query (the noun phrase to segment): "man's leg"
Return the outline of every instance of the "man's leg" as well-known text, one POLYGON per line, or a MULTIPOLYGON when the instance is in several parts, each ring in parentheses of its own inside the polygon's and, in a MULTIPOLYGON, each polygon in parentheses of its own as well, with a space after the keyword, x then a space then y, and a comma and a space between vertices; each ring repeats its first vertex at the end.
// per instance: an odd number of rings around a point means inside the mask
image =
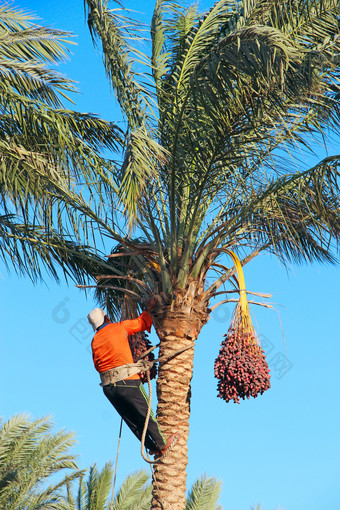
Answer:
MULTIPOLYGON (((141 440, 143 430, 148 407, 148 398, 140 380, 134 379, 133 380, 121 381, 117 382, 115 386, 111 385, 105 386, 103 388, 104 393, 138 439, 141 440)), ((164 448, 165 442, 153 413, 151 413, 147 430, 145 441, 145 446, 151 450, 164 448)))
MULTIPOLYGON (((160 451, 166 445, 166 441, 164 437, 161 432, 160 427, 156 419, 152 410, 151 411, 147 431, 147 435, 149 435, 155 444, 156 448, 160 451)), ((144 400, 145 404, 142 404, 142 406, 145 410, 145 417, 146 415, 149 403, 149 398, 141 381, 139 384, 139 390, 140 394, 144 400)), ((155 448, 150 448, 153 449, 155 448)))

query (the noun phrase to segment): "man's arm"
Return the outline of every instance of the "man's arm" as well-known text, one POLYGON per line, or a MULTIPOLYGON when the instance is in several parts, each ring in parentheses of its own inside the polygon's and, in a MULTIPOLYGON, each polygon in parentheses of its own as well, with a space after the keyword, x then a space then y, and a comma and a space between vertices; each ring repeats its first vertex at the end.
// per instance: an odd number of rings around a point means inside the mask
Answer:
POLYGON ((143 331, 147 330, 150 334, 151 330, 152 320, 149 313, 157 306, 157 301, 153 296, 146 305, 145 309, 139 317, 135 319, 123 321, 123 324, 127 331, 128 335, 131 335, 137 332, 143 331))
POLYGON ((143 311, 141 315, 138 318, 130 320, 126 320, 122 322, 122 324, 126 330, 129 336, 130 335, 131 335, 138 332, 147 330, 150 334, 151 330, 152 320, 148 312, 147 311, 143 311))

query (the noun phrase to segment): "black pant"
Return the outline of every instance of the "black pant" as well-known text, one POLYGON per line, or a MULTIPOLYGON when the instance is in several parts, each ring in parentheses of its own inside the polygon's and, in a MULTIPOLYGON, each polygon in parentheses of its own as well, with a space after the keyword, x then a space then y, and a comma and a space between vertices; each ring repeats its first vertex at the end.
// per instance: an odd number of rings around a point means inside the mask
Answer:
MULTIPOLYGON (((139 379, 130 379, 119 381, 114 384, 110 384, 103 387, 104 394, 109 400, 126 423, 139 440, 141 440, 145 422, 148 406, 148 397, 142 384, 139 379)), ((151 412, 145 440, 145 445, 149 450, 160 449, 164 447, 166 443, 162 435, 158 424, 154 416, 153 412, 151 412)))

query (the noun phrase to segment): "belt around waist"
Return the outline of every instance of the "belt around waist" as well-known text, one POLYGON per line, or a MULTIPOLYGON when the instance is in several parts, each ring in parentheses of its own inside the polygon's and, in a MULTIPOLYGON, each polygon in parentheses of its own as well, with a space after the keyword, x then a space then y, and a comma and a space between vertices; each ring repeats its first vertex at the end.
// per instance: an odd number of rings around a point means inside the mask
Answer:
POLYGON ((104 372, 100 372, 100 377, 101 381, 100 385, 105 386, 109 384, 113 384, 121 380, 123 380, 129 377, 148 370, 153 366, 153 362, 148 361, 144 360, 140 360, 135 363, 130 363, 113 368, 104 372))

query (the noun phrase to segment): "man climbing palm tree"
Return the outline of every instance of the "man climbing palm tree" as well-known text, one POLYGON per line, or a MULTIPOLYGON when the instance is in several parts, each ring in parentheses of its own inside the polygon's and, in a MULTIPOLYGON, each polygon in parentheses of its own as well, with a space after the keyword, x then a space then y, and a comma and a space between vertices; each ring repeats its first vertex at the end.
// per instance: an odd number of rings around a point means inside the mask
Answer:
MULTIPOLYGON (((148 411, 149 402, 138 373, 128 372, 126 365, 134 363, 128 340, 128 336, 141 331, 151 331, 152 319, 148 312, 156 305, 155 300, 151 300, 147 308, 138 318, 117 323, 112 323, 109 318, 101 308, 96 308, 89 313, 88 320, 95 332, 91 345, 94 364, 101 377, 101 384, 105 395, 138 439, 141 441, 148 411)), ((155 455, 156 458, 163 456, 174 441, 174 434, 165 442, 158 423, 151 411, 150 419, 148 423, 145 439, 145 445, 151 455, 155 455)))

